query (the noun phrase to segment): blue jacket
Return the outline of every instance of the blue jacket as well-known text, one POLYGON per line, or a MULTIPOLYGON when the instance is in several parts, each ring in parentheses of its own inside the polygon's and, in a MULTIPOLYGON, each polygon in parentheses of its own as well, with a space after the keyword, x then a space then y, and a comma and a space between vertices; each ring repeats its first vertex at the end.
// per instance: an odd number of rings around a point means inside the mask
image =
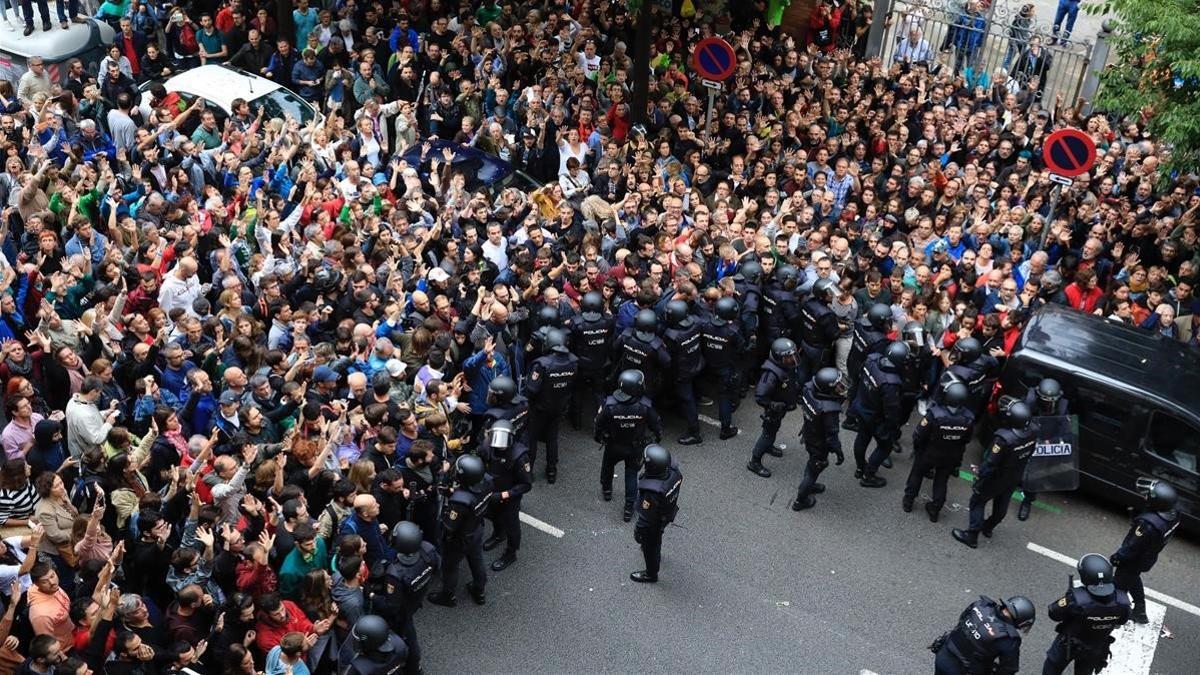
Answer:
POLYGON ((471 389, 468 401, 472 414, 481 415, 488 409, 487 398, 488 386, 493 379, 500 376, 511 376, 511 369, 504 357, 498 353, 493 354, 494 363, 489 368, 487 361, 486 352, 481 349, 465 360, 463 370, 466 374, 471 389))
POLYGON ((977 50, 982 43, 986 22, 985 17, 981 14, 972 14, 965 12, 958 17, 955 23, 954 45, 960 49, 970 52, 977 50))
POLYGON ((378 561, 388 562, 394 558, 396 554, 386 541, 381 531, 378 520, 368 522, 360 518, 356 513, 352 512, 350 516, 343 520, 340 531, 340 535, 357 534, 362 538, 367 547, 365 558, 369 566, 378 561))
POLYGON ((302 59, 295 63, 292 70, 292 81, 297 83, 296 91, 301 98, 310 101, 315 101, 320 97, 322 88, 321 86, 298 85, 301 80, 322 82, 324 78, 324 68, 320 61, 315 61, 311 66, 302 59))
POLYGON ((90 139, 82 133, 77 133, 72 140, 72 144, 77 144, 83 149, 83 157, 85 161, 92 161, 98 153, 104 153, 110 159, 115 157, 116 151, 112 141, 105 132, 97 127, 95 133, 90 139))

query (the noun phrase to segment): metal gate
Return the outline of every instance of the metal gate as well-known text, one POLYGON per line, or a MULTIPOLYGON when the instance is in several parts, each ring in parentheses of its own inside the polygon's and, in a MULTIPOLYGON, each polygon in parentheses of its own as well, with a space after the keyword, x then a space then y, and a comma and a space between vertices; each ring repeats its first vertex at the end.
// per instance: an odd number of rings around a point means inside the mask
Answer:
POLYGON ((1052 34, 1052 17, 1022 15, 1022 8, 1029 3, 1025 0, 993 0, 979 3, 976 13, 966 18, 967 0, 891 0, 885 26, 880 56, 884 63, 890 63, 899 43, 915 28, 929 45, 935 61, 946 71, 969 76, 970 84, 989 86, 1000 70, 1010 71, 1034 35, 1041 38, 1042 49, 1051 56, 1049 70, 1040 87, 1045 108, 1053 108, 1056 96, 1061 95, 1065 106, 1075 104, 1088 71, 1093 48, 1092 42, 1073 38, 1066 39, 1052 34))

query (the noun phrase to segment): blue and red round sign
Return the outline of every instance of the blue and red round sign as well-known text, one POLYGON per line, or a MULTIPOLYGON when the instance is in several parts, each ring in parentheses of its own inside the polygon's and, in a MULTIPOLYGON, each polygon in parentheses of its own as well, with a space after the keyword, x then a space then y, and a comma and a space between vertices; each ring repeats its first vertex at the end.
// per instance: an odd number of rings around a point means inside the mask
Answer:
POLYGON ((1066 177, 1074 177, 1087 173, 1096 161, 1096 149, 1094 141, 1088 134, 1077 128, 1066 128, 1054 132, 1048 136, 1042 147, 1042 159, 1047 169, 1056 174, 1066 177))
POLYGON ((693 51, 691 61, 693 69, 704 79, 723 81, 732 75, 737 65, 734 49, 727 41, 718 37, 709 37, 701 40, 693 51))

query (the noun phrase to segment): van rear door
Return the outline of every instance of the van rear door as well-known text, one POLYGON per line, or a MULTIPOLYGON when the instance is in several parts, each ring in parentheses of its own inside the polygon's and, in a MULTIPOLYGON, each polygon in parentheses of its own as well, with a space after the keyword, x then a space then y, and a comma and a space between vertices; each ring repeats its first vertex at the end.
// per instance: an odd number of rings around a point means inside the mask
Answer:
POLYGON ((1081 455, 1080 469, 1085 473, 1117 486, 1132 488, 1132 479, 1138 460, 1138 440, 1144 429, 1145 416, 1133 415, 1134 401, 1119 391, 1093 381, 1077 378, 1066 385, 1071 410, 1078 415, 1081 455))
POLYGON ((1194 514, 1200 506, 1200 425, 1195 418, 1190 418, 1162 408, 1150 409, 1143 407, 1139 415, 1148 419, 1149 423, 1139 442, 1139 461, 1135 475, 1167 480, 1176 488, 1181 499, 1187 506, 1180 508, 1194 514))

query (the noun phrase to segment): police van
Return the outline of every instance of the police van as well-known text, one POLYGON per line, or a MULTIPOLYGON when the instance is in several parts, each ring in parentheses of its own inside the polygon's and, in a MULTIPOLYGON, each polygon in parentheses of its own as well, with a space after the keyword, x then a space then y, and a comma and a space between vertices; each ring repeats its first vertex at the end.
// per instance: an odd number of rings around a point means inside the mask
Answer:
POLYGON ((1167 480, 1177 489, 1184 528, 1195 534, 1200 531, 1200 356, 1179 342, 1149 332, 1056 305, 1048 305, 1030 319, 1008 361, 1002 376, 1005 393, 1022 396, 1043 378, 1052 377, 1061 383, 1072 414, 1078 417, 1080 485, 1114 503, 1131 506, 1142 503, 1137 487, 1138 478, 1167 480))

